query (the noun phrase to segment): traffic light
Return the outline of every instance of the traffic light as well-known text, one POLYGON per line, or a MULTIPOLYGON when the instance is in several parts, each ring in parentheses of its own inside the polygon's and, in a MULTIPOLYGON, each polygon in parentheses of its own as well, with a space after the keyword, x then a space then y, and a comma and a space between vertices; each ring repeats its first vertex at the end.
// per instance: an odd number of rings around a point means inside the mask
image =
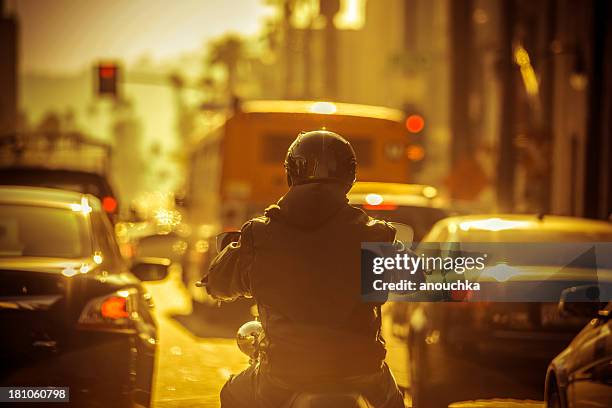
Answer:
POLYGON ((415 179, 423 169, 427 157, 427 153, 425 147, 426 123, 425 118, 416 107, 406 103, 405 110, 404 110, 406 114, 405 125, 407 132, 407 145, 405 150, 405 154, 410 163, 410 176, 412 182, 416 181, 415 179))
POLYGON ((410 133, 417 134, 421 132, 424 129, 425 125, 425 121, 423 117, 421 115, 417 114, 410 114, 406 119, 405 124, 407 129, 410 133))
POLYGON ((102 63, 97 65, 96 69, 97 77, 97 94, 100 96, 110 96, 116 98, 119 90, 118 87, 120 76, 120 70, 117 64, 111 63, 102 63))

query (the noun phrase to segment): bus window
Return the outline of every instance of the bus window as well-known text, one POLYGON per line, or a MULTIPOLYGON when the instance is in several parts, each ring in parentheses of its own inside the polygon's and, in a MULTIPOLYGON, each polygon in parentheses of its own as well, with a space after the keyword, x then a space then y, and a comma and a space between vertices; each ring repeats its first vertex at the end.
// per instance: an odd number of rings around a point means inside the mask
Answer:
MULTIPOLYGON (((263 163, 276 164, 284 162, 287 150, 295 138, 294 136, 278 135, 270 134, 272 135, 265 135, 263 139, 261 156, 263 163)), ((373 140, 362 138, 353 139, 349 137, 349 140, 355 152, 359 166, 367 167, 372 165, 374 152, 373 151, 373 140)))
POLYGON ((354 139, 348 138, 349 141, 353 147, 356 155, 358 166, 363 167, 368 167, 372 165, 373 159, 373 144, 372 140, 368 139, 354 139))
POLYGON ((273 135, 264 135, 262 146, 262 161, 269 164, 276 164, 283 163, 288 149, 291 144, 294 140, 296 136, 278 135, 271 134, 273 135))

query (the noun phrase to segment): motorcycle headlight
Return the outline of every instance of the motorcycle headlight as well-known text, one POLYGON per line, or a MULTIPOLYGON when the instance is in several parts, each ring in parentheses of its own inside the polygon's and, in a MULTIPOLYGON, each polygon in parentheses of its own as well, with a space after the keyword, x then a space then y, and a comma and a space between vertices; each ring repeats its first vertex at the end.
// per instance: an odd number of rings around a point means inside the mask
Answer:
POLYGON ((125 290, 120 290, 110 294, 92 299, 86 305, 80 315, 78 322, 78 328, 88 330, 113 331, 134 331, 134 321, 138 319, 137 302, 138 291, 135 289, 129 289, 125 290))

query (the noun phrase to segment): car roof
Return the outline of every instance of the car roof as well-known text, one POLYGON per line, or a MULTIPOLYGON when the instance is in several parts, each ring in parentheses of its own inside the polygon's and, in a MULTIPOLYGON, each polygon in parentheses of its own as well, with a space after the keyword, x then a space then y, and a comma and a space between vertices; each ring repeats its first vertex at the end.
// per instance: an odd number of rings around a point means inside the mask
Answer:
POLYGON ((373 204, 370 200, 380 200, 380 205, 390 204, 391 205, 424 207, 439 208, 446 208, 441 201, 437 199, 437 190, 434 186, 419 184, 389 183, 383 182, 356 182, 348 193, 349 202, 352 204, 373 204))
POLYGON ((353 116, 364 117, 387 120, 399 123, 403 122, 405 114, 399 110, 387 107, 355 104, 318 101, 280 100, 255 100, 242 102, 239 110, 244 113, 281 113, 294 114, 298 113, 305 114, 330 114, 344 116, 353 116))
POLYGON ((383 182, 375 182, 359 181, 354 184, 348 194, 365 194, 374 193, 382 195, 388 194, 389 195, 417 195, 429 198, 434 198, 438 193, 437 189, 431 185, 383 182))
POLYGON ((0 186, 0 203, 3 204, 13 203, 11 204, 31 205, 47 207, 56 207, 72 209, 74 205, 82 205, 85 199, 89 206, 96 210, 100 210, 101 206, 99 200, 93 196, 65 190, 38 187, 22 186, 0 186))
POLYGON ((41 172, 48 173, 71 174, 96 177, 101 178, 106 178, 102 174, 95 172, 77 169, 56 168, 52 167, 36 166, 10 166, 8 167, 0 167, 0 172, 4 173, 21 172, 41 172))
POLYGON ((538 229, 544 231, 552 231, 580 232, 587 231, 593 233, 603 232, 612 233, 612 223, 605 221, 566 216, 551 215, 523 214, 484 214, 455 216, 446 218, 440 221, 447 226, 454 225, 465 231, 473 230, 490 231, 498 231, 508 229, 520 230, 531 229, 538 229))

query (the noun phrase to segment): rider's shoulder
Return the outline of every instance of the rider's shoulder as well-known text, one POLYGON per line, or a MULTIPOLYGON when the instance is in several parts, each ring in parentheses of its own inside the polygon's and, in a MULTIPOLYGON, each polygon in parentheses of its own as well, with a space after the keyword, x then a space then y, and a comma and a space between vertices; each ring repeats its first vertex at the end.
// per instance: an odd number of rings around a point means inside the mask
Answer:
POLYGON ((378 241, 382 242, 394 240, 396 231, 394 227, 388 222, 369 216, 360 208, 349 206, 348 212, 350 211, 354 222, 364 226, 367 232, 377 238, 371 240, 373 241, 378 241))
POLYGON ((265 213, 264 215, 258 216, 251 219, 247 221, 242 225, 241 230, 242 235, 249 235, 253 236, 258 234, 258 232, 262 231, 269 225, 270 221, 270 217, 265 213))

